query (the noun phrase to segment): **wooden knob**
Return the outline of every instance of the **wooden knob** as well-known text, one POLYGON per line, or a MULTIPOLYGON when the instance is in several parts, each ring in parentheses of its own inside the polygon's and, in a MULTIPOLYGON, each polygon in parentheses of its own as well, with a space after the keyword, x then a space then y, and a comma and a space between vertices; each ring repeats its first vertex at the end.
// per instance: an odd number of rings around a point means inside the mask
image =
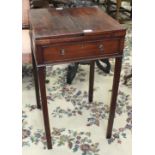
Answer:
POLYGON ((60 52, 61 55, 65 55, 65 50, 63 49, 61 49, 60 52))
POLYGON ((104 50, 103 44, 101 44, 99 45, 99 49, 102 53, 104 50))

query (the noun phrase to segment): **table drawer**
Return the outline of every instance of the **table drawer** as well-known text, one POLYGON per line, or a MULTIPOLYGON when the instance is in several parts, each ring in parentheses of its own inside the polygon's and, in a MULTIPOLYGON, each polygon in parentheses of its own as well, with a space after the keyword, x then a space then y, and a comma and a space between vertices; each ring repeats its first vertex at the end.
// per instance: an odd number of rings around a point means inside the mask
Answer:
POLYGON ((60 61, 68 60, 73 59, 71 60, 75 59, 90 58, 102 56, 111 54, 118 53, 119 47, 119 40, 103 40, 105 41, 87 42, 79 43, 77 44, 67 45, 53 46, 44 48, 43 54, 44 62, 48 62, 53 61, 51 62, 60 61))

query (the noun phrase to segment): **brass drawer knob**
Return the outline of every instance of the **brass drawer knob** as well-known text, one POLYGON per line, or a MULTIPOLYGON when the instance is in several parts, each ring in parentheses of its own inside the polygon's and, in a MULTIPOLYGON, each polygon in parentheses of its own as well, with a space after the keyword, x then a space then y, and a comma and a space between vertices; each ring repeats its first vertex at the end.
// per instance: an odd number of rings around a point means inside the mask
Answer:
POLYGON ((100 44, 99 47, 100 52, 103 52, 104 50, 103 44, 100 44))
POLYGON ((61 49, 60 52, 61 55, 65 55, 65 50, 63 49, 61 49))

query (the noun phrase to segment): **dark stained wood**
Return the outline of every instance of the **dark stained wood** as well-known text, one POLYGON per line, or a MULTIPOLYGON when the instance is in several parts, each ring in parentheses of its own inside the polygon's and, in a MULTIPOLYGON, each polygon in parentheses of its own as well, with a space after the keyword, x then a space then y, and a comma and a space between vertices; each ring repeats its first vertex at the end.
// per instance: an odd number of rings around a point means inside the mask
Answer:
POLYGON ((112 94, 110 108, 109 118, 108 122, 107 133, 107 138, 111 138, 113 125, 115 114, 116 104, 117 100, 117 96, 119 84, 120 76, 122 62, 122 58, 120 57, 118 58, 116 58, 115 61, 115 68, 113 82, 112 94))
POLYGON ((94 71, 95 61, 91 61, 90 64, 90 69, 89 82, 89 102, 92 102, 93 100, 93 93, 94 79, 94 71))
POLYGON ((87 34, 88 35, 84 34, 86 35, 82 34, 84 35, 69 36, 61 37, 57 36, 55 39, 55 37, 48 39, 50 38, 38 39, 36 37, 35 41, 36 46, 37 45, 46 46, 44 47, 49 46, 53 44, 57 45, 61 44, 65 44, 71 42, 71 43, 78 42, 85 42, 94 41, 107 39, 111 38, 116 39, 118 39, 125 36, 126 32, 127 31, 122 31, 124 32, 114 32, 110 33, 108 32, 103 35, 97 34, 99 35, 95 34, 97 35, 93 34, 95 35, 87 34))
POLYGON ((78 8, 59 10, 49 8, 47 9, 43 9, 31 10, 30 15, 30 19, 32 28, 31 33, 32 43, 34 58, 38 72, 41 98, 42 100, 42 105, 46 135, 48 148, 52 148, 50 132, 49 123, 47 104, 46 92, 45 85, 45 69, 46 65, 52 65, 50 64, 69 62, 91 61, 90 71, 89 90, 89 101, 92 102, 93 100, 93 94, 94 72, 94 60, 105 58, 116 57, 116 64, 112 94, 111 107, 109 120, 107 134, 108 139, 111 135, 113 123, 116 104, 117 93, 120 75, 121 65, 121 61, 123 54, 124 41, 126 30, 116 21, 103 12, 100 8, 96 7, 85 7, 83 8, 78 8), (92 29, 92 32, 84 32, 85 29, 92 29))
POLYGON ((49 38, 70 36, 91 35, 99 34, 102 35, 106 33, 108 33, 113 34, 110 32, 124 32, 124 30, 120 24, 101 10, 100 8, 96 7, 85 7, 83 8, 72 8, 60 10, 57 10, 54 8, 43 9, 31 10, 31 15, 30 15, 32 27, 34 31, 35 36, 33 36, 37 39, 49 38), (90 29, 93 31, 90 33, 86 33, 82 31, 84 30, 88 30, 86 29, 90 29))
POLYGON ((40 98, 39 91, 38 78, 37 73, 38 75, 36 65, 35 63, 34 56, 32 53, 32 57, 33 71, 34 75, 35 89, 36 94, 37 108, 40 109, 41 109, 40 98))
POLYGON ((46 94, 45 79, 45 75, 46 67, 41 67, 39 68, 38 69, 38 75, 40 88, 40 92, 42 101, 42 107, 43 115, 45 130, 46 137, 47 141, 47 145, 48 149, 52 149, 52 144, 50 130, 49 119, 48 112, 48 108, 46 94))
POLYGON ((37 107, 39 109, 41 109, 40 98, 40 93, 39 95, 40 90, 39 92, 39 86, 38 75, 36 74, 38 74, 36 65, 34 57, 33 50, 31 50, 32 52, 31 56, 32 54, 32 59, 33 71, 34 77, 35 91, 36 95, 37 107))
POLYGON ((64 44, 57 46, 48 47, 47 49, 45 46, 43 54, 45 64, 46 63, 56 62, 59 61, 63 61, 67 60, 68 61, 74 59, 72 58, 76 59, 85 58, 83 59, 90 58, 103 55, 103 56, 115 53, 119 53, 119 41, 118 39, 115 39, 111 40, 106 40, 94 42, 84 42, 66 45, 64 44), (61 53, 61 51, 64 51, 64 54, 61 53), (52 55, 51 53, 52 50, 52 55), (76 53, 75 51, 76 49, 76 53))

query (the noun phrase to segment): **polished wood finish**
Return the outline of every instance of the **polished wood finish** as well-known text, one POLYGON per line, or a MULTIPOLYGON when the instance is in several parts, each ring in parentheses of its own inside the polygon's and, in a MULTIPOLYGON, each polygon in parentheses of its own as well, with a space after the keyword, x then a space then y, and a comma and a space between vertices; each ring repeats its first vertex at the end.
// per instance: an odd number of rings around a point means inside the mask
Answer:
POLYGON ((40 91, 42 102, 43 120, 44 119, 45 132, 47 141, 47 145, 48 149, 52 149, 52 144, 51 137, 50 126, 49 122, 48 109, 46 94, 45 80, 46 74, 45 75, 46 67, 40 67, 39 69, 38 67, 38 71, 39 81, 40 91))
POLYGON ((81 36, 98 35, 102 35, 106 34, 113 35, 118 35, 121 33, 122 37, 123 36, 125 31, 124 30, 122 26, 116 21, 109 16, 100 9, 97 7, 87 7, 86 9, 84 8, 72 8, 60 10, 57 10, 54 8, 30 10, 31 14, 30 19, 31 17, 31 23, 34 28, 33 30, 35 35, 35 38, 41 40, 46 38, 50 39, 54 38, 58 38, 76 36, 81 36), (94 31, 90 33, 88 33, 83 32, 83 30, 87 30, 90 29, 94 31))
POLYGON ((126 31, 120 24, 105 13, 101 9, 97 7, 86 7, 84 8, 79 8, 58 10, 49 8, 47 9, 39 9, 30 11, 31 30, 32 45, 34 58, 37 69, 39 82, 42 107, 44 119, 45 129, 47 141, 47 145, 49 149, 52 147, 50 133, 48 113, 46 93, 45 82, 45 67, 52 64, 56 64, 68 62, 79 62, 86 61, 91 62, 90 68, 89 91, 89 101, 92 102, 93 100, 94 69, 94 60, 113 57, 116 58, 116 63, 114 81, 109 120, 107 137, 110 138, 111 136, 112 128, 114 117, 117 95, 121 66, 120 60, 123 55, 124 40, 126 31))
POLYGON ((71 45, 72 44, 64 44, 57 46, 53 45, 52 47, 45 47, 44 49, 43 58, 45 63, 57 62, 64 61, 69 61, 74 59, 74 60, 90 58, 95 58, 99 56, 103 56, 108 55, 115 53, 119 53, 119 40, 117 39, 110 40, 108 39, 103 39, 105 40, 93 41, 91 42, 75 43, 71 45), (77 52, 75 54, 75 47, 77 52), (51 53, 52 50, 52 55, 51 53))
POLYGON ((131 72, 127 75, 124 76, 124 80, 123 84, 126 85, 127 85, 128 80, 132 78, 132 69, 131 72))
POLYGON ((90 69, 89 82, 89 102, 92 102, 93 100, 93 93, 94 79, 94 71, 95 61, 91 61, 90 64, 90 69))
POLYGON ((113 82, 113 84, 112 91, 113 89, 112 93, 111 102, 109 116, 107 131, 107 138, 111 138, 113 124, 115 113, 116 106, 117 96, 119 84, 120 76, 121 69, 122 59, 123 58, 119 57, 115 59, 115 68, 113 82))
MULTIPOLYGON (((33 49, 32 46, 31 46, 31 49, 32 53, 31 52, 32 58, 33 71, 34 79, 35 84, 34 82, 35 86, 35 91, 36 95, 37 107, 39 109, 41 109, 40 96, 39 92, 40 94, 39 84, 38 77, 37 73, 38 74, 35 60, 33 53, 33 49)), ((31 44, 32 45, 32 41, 31 39, 31 44)))

